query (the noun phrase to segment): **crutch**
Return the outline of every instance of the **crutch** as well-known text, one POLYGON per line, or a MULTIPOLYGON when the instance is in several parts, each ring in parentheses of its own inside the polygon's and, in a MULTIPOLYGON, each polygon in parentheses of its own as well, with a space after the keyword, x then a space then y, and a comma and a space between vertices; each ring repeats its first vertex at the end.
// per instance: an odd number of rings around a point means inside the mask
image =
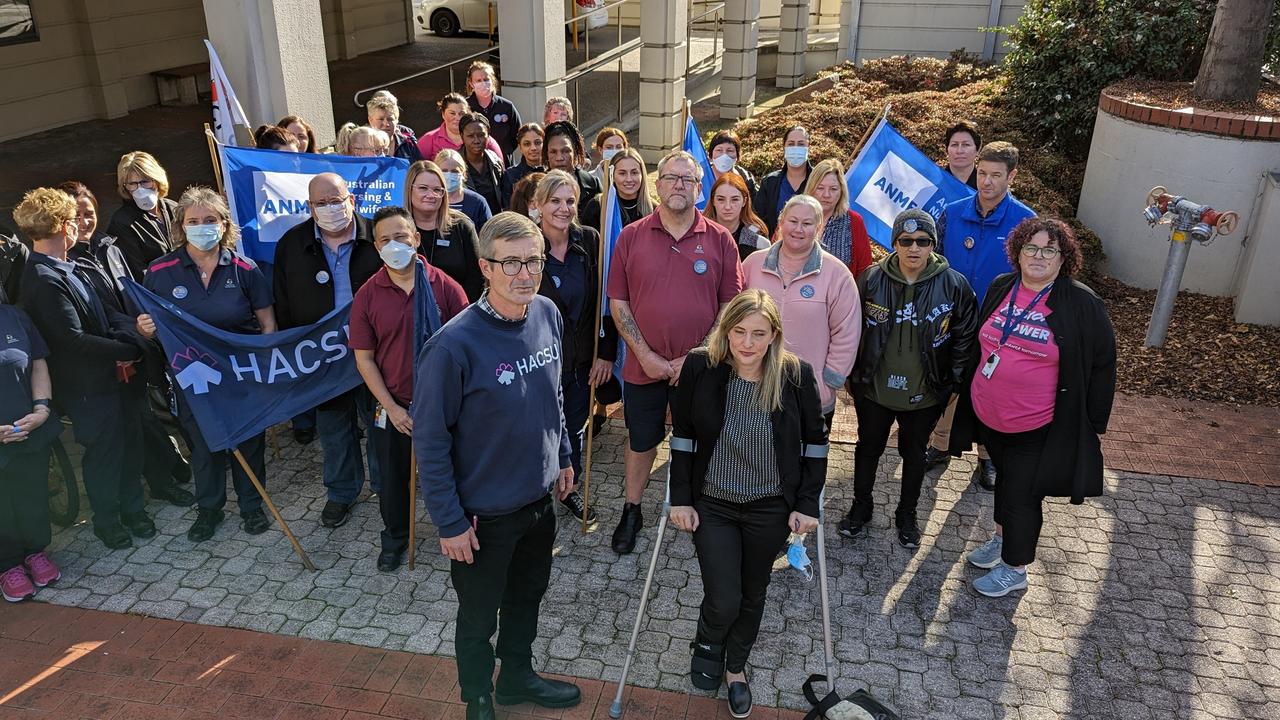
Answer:
POLYGON ((816 538, 818 560, 823 634, 823 642, 826 673, 828 680, 828 690, 834 690, 836 686, 835 660, 834 656, 831 630, 825 543, 825 486, 820 495, 819 506, 819 514, 816 538))
MULTIPOLYGON (((609 716, 615 720, 623 715, 622 697, 626 686, 627 677, 633 660, 642 621, 645 615, 650 590, 656 567, 671 506, 670 495, 671 459, 668 460, 666 486, 660 519, 640 603, 615 697, 609 711, 609 716)), ((671 450, 686 449, 692 453, 693 441, 672 436, 671 441, 671 450)))

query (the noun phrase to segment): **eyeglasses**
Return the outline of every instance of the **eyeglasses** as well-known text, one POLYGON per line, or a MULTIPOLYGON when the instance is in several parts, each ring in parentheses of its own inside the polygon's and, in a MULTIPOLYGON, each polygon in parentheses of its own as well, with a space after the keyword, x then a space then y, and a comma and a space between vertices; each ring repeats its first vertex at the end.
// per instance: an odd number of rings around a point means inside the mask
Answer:
POLYGON ((139 188, 140 187, 148 189, 155 189, 155 182, 150 179, 145 179, 138 181, 125 181, 125 188, 131 192, 139 188))
POLYGON ((351 196, 349 194, 340 198, 332 198, 320 201, 313 201, 310 203, 312 207, 332 207, 339 206, 346 202, 351 196))
POLYGON ((1057 248, 1049 246, 1038 246, 1027 244, 1022 247, 1021 252, 1025 256, 1033 258, 1037 256, 1046 259, 1052 259, 1058 256, 1061 251, 1057 248))
POLYGON ((698 183, 697 177, 691 176, 685 176, 670 174, 664 174, 659 177, 659 180, 666 182, 672 186, 678 186, 683 185, 692 186, 698 183))
POLYGON ((447 193, 443 188, 426 186, 415 186, 414 191, 422 192, 435 197, 442 197, 447 193))
POLYGON ((527 269, 531 275, 538 275, 542 273, 546 265, 546 259, 542 257, 533 257, 523 261, 514 259, 501 260, 494 258, 483 258, 488 262, 501 265, 504 274, 513 277, 518 275, 522 268, 527 269))
POLYGON ((926 248, 932 246, 934 243, 934 239, 927 237, 921 238, 901 237, 894 241, 898 245, 905 248, 910 247, 914 244, 919 247, 926 248))

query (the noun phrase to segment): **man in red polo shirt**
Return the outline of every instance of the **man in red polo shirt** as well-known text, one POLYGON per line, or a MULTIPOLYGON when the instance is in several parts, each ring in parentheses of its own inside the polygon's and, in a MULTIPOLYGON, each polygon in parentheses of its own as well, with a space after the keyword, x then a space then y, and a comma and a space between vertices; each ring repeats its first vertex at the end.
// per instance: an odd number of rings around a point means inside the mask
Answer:
POLYGON ((702 166, 683 150, 669 153, 659 164, 657 190, 661 203, 656 212, 627 226, 620 234, 612 258, 607 288, 613 318, 629 349, 623 366, 624 412, 630 441, 626 454, 626 501, 611 543, 618 554, 631 553, 643 521, 639 503, 656 456, 656 449, 666 436, 665 420, 671 393, 679 377, 686 354, 703 342, 723 306, 741 291, 743 284, 738 252, 733 236, 723 227, 705 218, 695 207, 702 180, 702 166))
POLYGON ((412 441, 412 420, 408 410, 413 394, 414 363, 418 348, 415 343, 415 260, 422 263, 442 322, 447 322, 468 304, 462 286, 417 255, 420 238, 409 212, 401 207, 381 208, 373 218, 374 244, 385 264, 355 294, 351 310, 349 346, 353 349, 358 370, 378 404, 369 433, 382 477, 379 503, 384 525, 377 568, 388 573, 398 568, 406 551, 412 512, 408 502, 412 441))

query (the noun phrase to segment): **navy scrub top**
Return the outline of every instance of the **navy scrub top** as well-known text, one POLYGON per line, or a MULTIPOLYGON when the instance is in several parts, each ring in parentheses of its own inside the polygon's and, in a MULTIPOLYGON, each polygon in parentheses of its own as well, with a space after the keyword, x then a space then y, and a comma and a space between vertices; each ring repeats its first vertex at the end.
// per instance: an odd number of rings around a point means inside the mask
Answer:
POLYGON ((225 331, 243 334, 260 334, 261 328, 254 312, 272 305, 273 299, 267 280, 253 261, 224 249, 207 287, 201 281, 199 269, 185 246, 154 261, 149 267, 144 280, 146 288, 208 324, 225 331))
POLYGON ((31 376, 32 361, 45 358, 49 355, 47 346, 27 314, 14 305, 0 305, 0 424, 9 425, 33 411, 31 376))

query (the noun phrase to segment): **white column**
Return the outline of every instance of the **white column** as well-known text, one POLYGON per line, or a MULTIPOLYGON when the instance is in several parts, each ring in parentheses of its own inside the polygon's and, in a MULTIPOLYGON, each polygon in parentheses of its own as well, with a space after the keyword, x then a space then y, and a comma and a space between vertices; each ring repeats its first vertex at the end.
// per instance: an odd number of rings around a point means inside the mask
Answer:
POLYGON ((749 118, 754 108, 757 69, 758 21, 760 14, 760 0, 726 0, 723 29, 724 47, 720 105, 720 118, 735 120, 749 118))
POLYGON ((640 121, 638 150, 648 163, 654 163, 671 150, 679 146, 683 137, 682 108, 685 97, 685 81, 687 54, 689 6, 688 0, 668 0, 664 2, 647 2, 641 14, 641 48, 639 90, 640 121))
POLYGON ((840 12, 840 30, 838 40, 838 59, 856 62, 858 49, 858 33, 860 24, 861 0, 842 0, 840 12))
POLYGON ((777 65, 776 86, 780 88, 795 88, 802 84, 805 73, 805 57, 807 50, 809 0, 782 0, 780 12, 780 33, 777 65))
POLYGON ((288 114, 300 115, 311 124, 321 146, 334 141, 333 105, 329 81, 319 4, 313 0, 203 0, 208 36, 217 51, 234 90, 250 122, 256 124, 273 123, 288 114))
POLYGON ((542 122, 545 103, 549 97, 565 94, 565 83, 561 80, 566 75, 564 9, 563 0, 498 0, 496 14, 500 27, 511 29, 502 33, 499 44, 501 61, 500 76, 500 93, 516 106, 525 122, 542 122))

